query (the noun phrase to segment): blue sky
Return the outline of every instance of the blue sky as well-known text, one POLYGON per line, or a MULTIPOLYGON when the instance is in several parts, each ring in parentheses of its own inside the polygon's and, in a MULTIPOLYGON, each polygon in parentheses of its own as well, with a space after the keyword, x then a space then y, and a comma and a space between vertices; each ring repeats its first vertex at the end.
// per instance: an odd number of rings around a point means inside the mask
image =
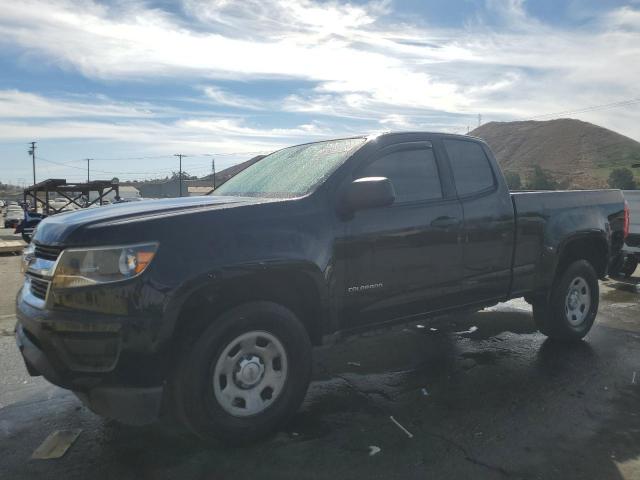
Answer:
MULTIPOLYGON (((357 1, 281 0, 123 0, 110 2, 90 0, 23 0, 0 2, 0 182, 31 182, 32 175, 27 142, 38 141, 37 179, 54 178, 85 179, 85 158, 92 158, 92 178, 161 178, 178 168, 173 153, 185 153, 184 169, 192 174, 209 174, 213 156, 219 169, 282 146, 319 139, 390 130, 421 129, 464 133, 476 125, 479 113, 485 122, 525 119, 640 97, 640 2, 604 0, 394 0, 357 1)), ((612 129, 640 140, 640 102, 621 107, 599 109, 571 115, 612 129)))

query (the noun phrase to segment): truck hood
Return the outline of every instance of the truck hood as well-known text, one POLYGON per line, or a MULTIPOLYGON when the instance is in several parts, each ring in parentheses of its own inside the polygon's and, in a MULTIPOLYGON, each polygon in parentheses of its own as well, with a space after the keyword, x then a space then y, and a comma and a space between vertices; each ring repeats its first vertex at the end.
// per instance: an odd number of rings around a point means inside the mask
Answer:
POLYGON ((223 208, 231 208, 243 205, 263 203, 271 201, 267 199, 247 197, 200 196, 130 202, 57 214, 46 218, 38 226, 33 239, 39 243, 53 245, 64 244, 66 238, 74 231, 80 228, 84 229, 103 226, 108 224, 136 222, 159 217, 187 214, 191 212, 215 210, 223 208))

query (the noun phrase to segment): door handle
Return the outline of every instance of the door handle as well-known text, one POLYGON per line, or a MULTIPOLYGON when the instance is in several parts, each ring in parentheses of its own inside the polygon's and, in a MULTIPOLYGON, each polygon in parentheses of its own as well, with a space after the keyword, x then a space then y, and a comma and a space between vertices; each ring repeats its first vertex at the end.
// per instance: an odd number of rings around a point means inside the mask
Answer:
POLYGON ((446 216, 442 216, 435 219, 430 223, 431 227, 443 229, 452 227, 460 225, 460 220, 457 218, 446 216))

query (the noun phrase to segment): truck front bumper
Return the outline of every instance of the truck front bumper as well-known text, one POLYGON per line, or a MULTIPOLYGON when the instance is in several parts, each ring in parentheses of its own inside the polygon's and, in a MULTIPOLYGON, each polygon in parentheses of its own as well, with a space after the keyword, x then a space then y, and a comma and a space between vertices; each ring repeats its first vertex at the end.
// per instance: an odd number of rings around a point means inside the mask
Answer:
MULTIPOLYGON (((126 423, 139 425, 153 422, 159 417, 163 398, 163 384, 149 367, 156 356, 139 352, 131 353, 131 336, 123 330, 121 322, 98 314, 82 312, 83 321, 79 324, 75 312, 60 312, 35 308, 24 301, 19 292, 16 304, 16 342, 30 376, 43 376, 52 383, 66 389, 72 390, 84 404, 97 414, 126 423)), ((139 349, 140 339, 133 338, 139 349)))

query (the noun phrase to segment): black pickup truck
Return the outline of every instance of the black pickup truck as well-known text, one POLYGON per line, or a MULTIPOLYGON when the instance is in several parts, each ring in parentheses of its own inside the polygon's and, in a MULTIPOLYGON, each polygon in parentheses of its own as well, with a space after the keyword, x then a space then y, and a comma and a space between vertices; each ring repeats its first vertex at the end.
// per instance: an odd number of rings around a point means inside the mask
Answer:
POLYGON ((609 265, 618 260, 625 235, 625 204, 619 190, 510 193, 491 151, 481 140, 466 136, 414 132, 342 139, 294 146, 273 153, 238 174, 208 196, 147 201, 55 215, 41 222, 22 260, 26 279, 17 299, 16 340, 29 372, 75 392, 95 412, 130 423, 145 423, 169 412, 202 437, 240 443, 264 436, 287 420, 302 402, 311 377, 312 346, 352 332, 463 309, 474 310, 523 295, 533 305, 534 319, 544 335, 565 341, 583 338, 594 324, 599 299, 598 279, 607 275, 609 265))

